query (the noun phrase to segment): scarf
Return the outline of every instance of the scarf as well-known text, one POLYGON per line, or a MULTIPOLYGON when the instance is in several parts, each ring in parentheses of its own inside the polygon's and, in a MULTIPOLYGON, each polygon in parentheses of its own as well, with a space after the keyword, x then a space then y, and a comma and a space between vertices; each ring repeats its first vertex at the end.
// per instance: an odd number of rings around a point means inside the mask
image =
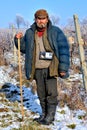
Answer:
POLYGON ((46 28, 41 28, 37 27, 37 33, 39 37, 43 36, 44 32, 45 32, 46 28))

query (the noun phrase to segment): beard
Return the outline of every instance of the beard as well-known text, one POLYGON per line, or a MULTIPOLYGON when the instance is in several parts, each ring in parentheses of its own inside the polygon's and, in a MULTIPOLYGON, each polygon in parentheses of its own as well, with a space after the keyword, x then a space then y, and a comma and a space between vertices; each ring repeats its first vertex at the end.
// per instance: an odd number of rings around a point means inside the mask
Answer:
POLYGON ((41 28, 41 29, 46 27, 47 25, 47 23, 43 24, 45 23, 40 23, 39 25, 37 22, 37 27, 41 28))

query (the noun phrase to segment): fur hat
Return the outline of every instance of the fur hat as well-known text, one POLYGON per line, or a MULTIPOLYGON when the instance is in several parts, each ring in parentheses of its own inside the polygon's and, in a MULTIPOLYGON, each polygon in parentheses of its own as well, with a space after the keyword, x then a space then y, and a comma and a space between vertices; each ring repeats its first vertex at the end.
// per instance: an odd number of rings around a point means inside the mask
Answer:
POLYGON ((46 18, 47 17, 48 19, 48 14, 46 10, 42 9, 38 10, 37 10, 34 15, 36 19, 37 18, 46 18))

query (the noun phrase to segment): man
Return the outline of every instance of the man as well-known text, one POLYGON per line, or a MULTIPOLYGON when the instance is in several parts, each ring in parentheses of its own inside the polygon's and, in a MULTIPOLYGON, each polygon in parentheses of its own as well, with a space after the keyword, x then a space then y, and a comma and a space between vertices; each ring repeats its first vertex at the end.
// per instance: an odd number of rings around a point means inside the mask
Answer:
POLYGON ((24 37, 22 33, 20 33, 16 34, 15 39, 15 43, 16 47, 18 47, 18 43, 17 41, 19 37, 21 41, 20 48, 21 48, 21 52, 25 53, 25 64, 26 78, 30 80, 35 79, 37 84, 37 92, 40 102, 40 104, 42 108, 42 115, 38 118, 33 119, 41 124, 48 125, 54 121, 55 114, 56 110, 56 107, 58 103, 57 98, 58 95, 57 90, 57 78, 55 78, 59 76, 62 78, 67 78, 68 76, 69 64, 69 45, 67 40, 63 32, 57 27, 52 25, 51 20, 50 22, 49 16, 46 10, 42 9, 36 11, 34 17, 35 17, 35 21, 28 30, 26 30, 24 37))

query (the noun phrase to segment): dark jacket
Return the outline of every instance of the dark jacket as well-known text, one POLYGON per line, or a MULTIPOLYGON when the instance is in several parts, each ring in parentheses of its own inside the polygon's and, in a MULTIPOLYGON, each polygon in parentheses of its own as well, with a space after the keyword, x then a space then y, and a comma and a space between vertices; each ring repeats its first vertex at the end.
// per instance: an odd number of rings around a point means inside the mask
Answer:
MULTIPOLYGON (((66 72, 66 76, 65 76, 61 78, 66 78, 68 75, 67 76, 68 72, 70 63, 69 58, 70 58, 69 53, 69 45, 66 37, 62 31, 62 30, 57 27, 52 25, 50 21, 48 23, 47 30, 47 34, 50 45, 52 48, 59 61, 58 72, 66 72)), ((21 39, 20 49, 22 53, 25 53, 25 67, 26 75, 27 79, 30 79, 31 78, 32 66, 35 63, 32 63, 33 58, 33 54, 35 43, 35 39, 34 39, 36 27, 36 23, 34 23, 30 26, 32 27, 27 30, 26 31, 25 35, 21 39)), ((18 43, 16 37, 15 39, 15 44, 18 49, 18 43)))

